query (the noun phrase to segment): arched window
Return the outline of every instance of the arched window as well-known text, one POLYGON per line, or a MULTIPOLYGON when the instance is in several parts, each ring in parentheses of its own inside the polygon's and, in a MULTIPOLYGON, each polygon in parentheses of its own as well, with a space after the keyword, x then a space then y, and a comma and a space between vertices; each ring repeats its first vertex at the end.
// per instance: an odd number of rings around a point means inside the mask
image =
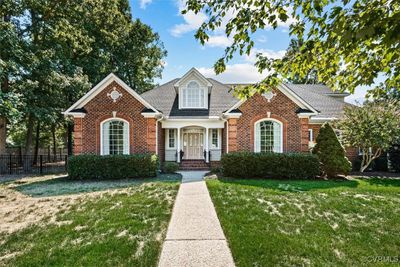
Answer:
POLYGON ((283 151, 282 124, 281 122, 271 119, 265 119, 255 123, 255 152, 276 152, 280 153, 283 151))
POLYGON ((184 108, 205 108, 205 92, 204 88, 200 87, 200 85, 195 81, 190 81, 185 88, 182 89, 182 101, 181 106, 184 108))
POLYGON ((105 121, 101 124, 101 155, 125 154, 129 154, 129 124, 127 121, 120 119, 113 119, 105 121))

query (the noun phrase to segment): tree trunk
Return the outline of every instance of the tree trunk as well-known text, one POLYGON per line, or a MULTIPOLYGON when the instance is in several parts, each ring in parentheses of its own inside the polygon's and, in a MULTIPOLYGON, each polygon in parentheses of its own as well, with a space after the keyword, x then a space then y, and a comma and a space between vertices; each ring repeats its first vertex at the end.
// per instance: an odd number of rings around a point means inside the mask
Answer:
POLYGON ((55 126, 56 125, 52 125, 51 129, 52 133, 53 145, 53 158, 55 162, 57 158, 57 152, 56 141, 55 126))
MULTIPOLYGON (((5 155, 6 153, 6 149, 7 125, 7 118, 2 116, 0 116, 0 155, 5 155)), ((1 82, 0 87, 0 91, 3 92, 7 92, 9 89, 8 73, 4 73, 4 78, 1 82)), ((0 173, 3 173, 7 167, 6 161, 4 160, 0 160, 0 173)), ((3 19, 6 21, 6 18, 3 19)))
POLYGON ((34 119, 33 114, 29 114, 28 118, 27 127, 26 139, 25 146, 25 155, 32 155, 32 149, 33 137, 34 119))
POLYGON ((40 132, 40 123, 38 120, 36 127, 35 143, 34 156, 34 162, 32 163, 36 164, 37 162, 39 148, 40 132))
MULTIPOLYGON (((7 123, 7 118, 2 116, 0 116, 0 155, 4 155, 6 152, 6 137, 7 133, 6 129, 7 123)), ((1 81, 0 88, 0 92, 7 93, 9 90, 9 81, 8 76, 10 75, 6 72, 2 74, 3 78, 1 81)), ((3 21, 5 22, 9 22, 11 16, 7 14, 6 13, 3 17, 3 21)), ((6 61, 8 59, 2 58, 6 61)), ((0 165, 2 164, 0 161, 0 165)), ((2 167, 1 165, 0 168, 2 167)))
POLYGON ((68 122, 67 127, 67 146, 68 156, 71 156, 73 154, 72 137, 73 129, 74 127, 72 122, 68 122))
POLYGON ((24 168, 25 172, 30 172, 32 168, 32 160, 33 162, 32 153, 32 147, 33 135, 34 119, 33 114, 29 114, 28 119, 27 125, 26 144, 25 142, 24 168))
POLYGON ((364 172, 368 167, 371 163, 372 161, 381 156, 382 152, 382 149, 378 148, 375 152, 370 154, 369 151, 369 149, 365 150, 363 150, 363 159, 361 163, 361 165, 360 172, 364 172), (367 153, 364 152, 367 151, 367 153))
POLYGON ((0 173, 4 173, 6 171, 7 167, 6 161, 5 158, 4 159, 6 152, 6 118, 4 117, 0 117, 0 157, 2 156, 3 158, 0 159, 0 173))

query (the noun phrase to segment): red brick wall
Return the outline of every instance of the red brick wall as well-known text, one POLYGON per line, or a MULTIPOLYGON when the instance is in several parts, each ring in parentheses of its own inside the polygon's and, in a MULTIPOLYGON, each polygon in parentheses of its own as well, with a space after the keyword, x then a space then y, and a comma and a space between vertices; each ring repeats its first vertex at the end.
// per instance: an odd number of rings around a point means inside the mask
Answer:
POLYGON ((82 118, 74 118, 74 131, 73 135, 74 139, 74 154, 82 154, 82 118))
MULTIPOLYGON (((269 102, 264 97, 259 94, 254 95, 239 107, 243 115, 237 120, 237 151, 254 151, 254 126, 257 121, 261 119, 268 118, 268 112, 270 112, 270 117, 281 122, 283 126, 283 152, 289 152, 302 151, 302 148, 304 149, 304 143, 302 147, 302 142, 305 133, 308 137, 308 133, 303 132, 309 130, 303 125, 308 123, 308 119, 300 119, 295 112, 297 110, 298 106, 282 93, 278 90, 275 90, 276 96, 269 102)), ((229 139, 229 150, 231 153, 231 143, 231 139, 229 139)), ((231 126, 229 126, 229 131, 231 135, 231 126)))
POLYGON ((116 111, 116 118, 122 118, 129 122, 130 146, 130 154, 134 153, 155 152, 156 136, 155 118, 144 118, 141 113, 145 106, 140 102, 118 84, 115 81, 105 88, 94 98, 87 103, 84 107, 88 113, 83 119, 75 118, 74 149, 74 154, 91 153, 100 154, 100 125, 102 121, 113 117, 113 111, 116 111), (112 91, 114 86, 123 96, 115 102, 106 94, 112 91), (78 140, 81 135, 81 141, 78 140))

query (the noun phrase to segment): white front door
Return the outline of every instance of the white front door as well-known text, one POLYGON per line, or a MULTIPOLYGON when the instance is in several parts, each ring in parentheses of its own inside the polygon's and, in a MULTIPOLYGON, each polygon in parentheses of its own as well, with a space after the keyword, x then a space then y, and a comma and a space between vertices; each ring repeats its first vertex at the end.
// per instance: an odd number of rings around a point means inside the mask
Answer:
POLYGON ((203 154, 204 144, 203 140, 204 136, 203 133, 184 133, 183 136, 183 143, 184 159, 203 159, 203 154))

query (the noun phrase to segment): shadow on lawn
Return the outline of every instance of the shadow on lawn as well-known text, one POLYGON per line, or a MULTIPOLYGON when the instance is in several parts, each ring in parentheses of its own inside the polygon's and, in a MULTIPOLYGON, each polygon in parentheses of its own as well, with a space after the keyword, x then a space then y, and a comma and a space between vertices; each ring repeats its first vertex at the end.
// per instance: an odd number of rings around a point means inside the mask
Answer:
POLYGON ((238 184, 242 185, 259 187, 282 191, 297 192, 317 190, 326 189, 339 188, 355 188, 359 186, 359 180, 283 180, 261 179, 244 179, 222 178, 218 178, 220 182, 231 184, 238 184))
POLYGON ((177 182, 181 180, 181 174, 161 174, 154 178, 131 179, 111 180, 74 180, 68 179, 68 176, 64 176, 52 179, 29 183, 29 182, 15 187, 15 190, 27 195, 34 197, 43 197, 64 195, 98 191, 128 187, 150 182, 177 182))
POLYGON ((389 186, 396 187, 400 187, 400 179, 396 179, 384 178, 386 179, 378 178, 374 178, 370 179, 366 179, 362 181, 364 181, 371 185, 378 186, 383 186, 387 187, 389 186))

